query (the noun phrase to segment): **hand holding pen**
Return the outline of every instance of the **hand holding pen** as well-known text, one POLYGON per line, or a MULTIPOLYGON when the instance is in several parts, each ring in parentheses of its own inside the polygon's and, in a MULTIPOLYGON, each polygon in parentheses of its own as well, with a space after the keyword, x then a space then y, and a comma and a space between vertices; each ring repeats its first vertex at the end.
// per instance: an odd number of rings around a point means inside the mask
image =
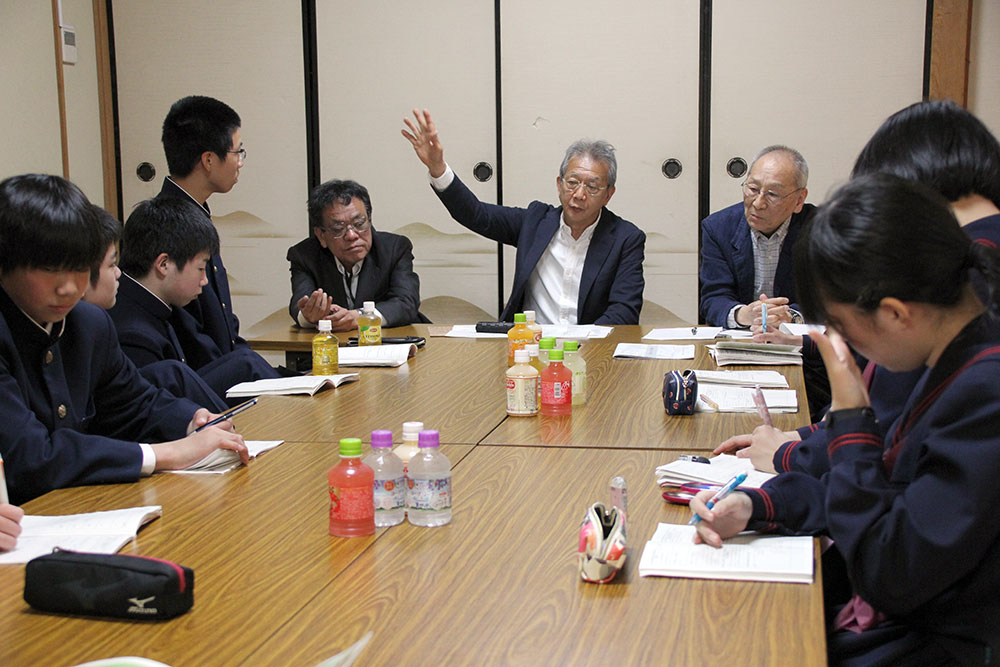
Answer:
POLYGON ((741 473, 729 481, 723 488, 709 497, 710 491, 699 492, 690 502, 691 509, 695 514, 689 523, 696 527, 694 543, 704 543, 716 548, 721 548, 724 539, 731 537, 745 530, 752 512, 752 504, 749 497, 743 493, 729 493, 745 480, 747 474, 741 473))

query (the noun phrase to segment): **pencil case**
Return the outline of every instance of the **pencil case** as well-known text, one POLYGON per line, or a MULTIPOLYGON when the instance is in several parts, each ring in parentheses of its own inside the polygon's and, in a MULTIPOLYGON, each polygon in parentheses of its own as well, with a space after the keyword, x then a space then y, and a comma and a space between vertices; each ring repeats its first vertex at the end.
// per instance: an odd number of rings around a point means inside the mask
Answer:
POLYGON ((664 407, 667 414, 676 415, 689 415, 694 414, 698 391, 697 377, 694 370, 689 369, 684 371, 670 371, 664 375, 662 392, 664 407))
POLYGON ((131 619, 158 620, 173 618, 186 612, 193 606, 194 573, 191 569, 166 560, 134 555, 96 554, 55 549, 52 553, 28 561, 25 572, 24 600, 32 607, 40 611, 131 619))

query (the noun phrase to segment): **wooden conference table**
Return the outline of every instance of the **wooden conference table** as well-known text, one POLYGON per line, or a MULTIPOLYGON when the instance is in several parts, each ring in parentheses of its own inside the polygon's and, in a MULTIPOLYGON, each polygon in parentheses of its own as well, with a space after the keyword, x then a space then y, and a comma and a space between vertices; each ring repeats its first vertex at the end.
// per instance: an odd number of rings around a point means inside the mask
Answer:
MULTIPOLYGON (((661 501, 652 469, 686 451, 706 451, 737 429, 749 430, 757 421, 744 415, 666 416, 659 400, 659 383, 665 370, 705 364, 702 356, 692 361, 609 360, 615 340, 639 340, 640 327, 619 327, 611 340, 584 345, 593 391, 589 403, 568 418, 505 418, 501 374, 506 367, 503 341, 430 338, 425 349, 400 369, 361 369, 362 380, 310 398, 270 397, 238 419, 237 428, 251 439, 284 438, 286 443, 245 467, 221 476, 158 475, 135 483, 59 490, 26 504, 27 512, 46 515, 161 503, 164 513, 122 551, 176 560, 196 570, 195 607, 183 617, 157 624, 35 614, 22 600, 23 566, 0 567, 0 665, 66 665, 117 655, 141 655, 175 665, 313 665, 351 645, 370 629, 375 634, 356 664, 752 664, 823 664, 825 652, 820 571, 812 585, 749 583, 638 577, 637 562, 658 521, 683 522, 688 511, 661 501), (335 440, 391 427, 398 440, 403 419, 421 419, 442 431, 443 449, 453 463, 454 517, 450 525, 430 530, 403 524, 365 538, 339 539, 327 535, 328 505, 324 472, 336 462, 335 440), (619 473, 628 479, 630 495, 629 553, 624 572, 603 587, 579 581, 575 557, 579 521, 590 502, 607 500, 609 479, 619 473)), ((799 415, 774 415, 779 428, 806 421, 805 396, 801 394, 799 415)), ((792 385, 801 390, 801 371, 783 367, 792 385)))

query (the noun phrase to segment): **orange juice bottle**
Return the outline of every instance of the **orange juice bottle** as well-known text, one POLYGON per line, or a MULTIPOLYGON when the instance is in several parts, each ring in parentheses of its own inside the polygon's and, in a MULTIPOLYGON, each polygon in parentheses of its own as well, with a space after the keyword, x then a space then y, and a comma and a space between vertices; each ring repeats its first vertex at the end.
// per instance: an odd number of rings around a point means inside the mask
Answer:
POLYGON ((516 350, 524 349, 525 345, 534 342, 534 334, 526 325, 526 317, 522 312, 514 315, 515 326, 508 331, 508 367, 515 365, 514 354, 516 350))

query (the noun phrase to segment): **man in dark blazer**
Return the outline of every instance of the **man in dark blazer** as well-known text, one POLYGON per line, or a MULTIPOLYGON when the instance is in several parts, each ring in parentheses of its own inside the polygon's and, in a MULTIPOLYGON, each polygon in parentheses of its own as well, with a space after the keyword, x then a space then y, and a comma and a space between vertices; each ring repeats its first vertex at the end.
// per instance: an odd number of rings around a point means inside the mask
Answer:
POLYGON ((785 146, 774 145, 763 149, 754 160, 743 187, 744 201, 716 212, 702 221, 700 320, 710 325, 737 328, 760 327, 762 297, 768 305, 768 325, 776 328, 783 322, 799 320, 795 287, 792 276, 792 249, 804 225, 815 211, 815 207, 804 202, 807 195, 808 166, 799 152, 785 146))
POLYGON ((349 180, 330 180, 315 187, 310 194, 308 209, 313 235, 289 248, 286 259, 290 262, 292 293, 289 305, 290 316, 302 327, 315 327, 320 319, 330 319, 334 332, 357 330, 359 310, 365 301, 373 301, 385 327, 405 326, 415 322, 429 322, 420 312, 419 279, 413 268, 412 244, 405 236, 373 230, 370 194, 364 186, 349 180))
POLYGON ((402 131, 430 173, 433 189, 456 221, 478 234, 517 248, 515 274, 510 298, 500 318, 511 322, 515 313, 535 309, 538 322, 556 324, 638 324, 644 285, 642 270, 645 235, 639 228, 604 208, 614 193, 617 167, 613 147, 602 141, 577 141, 567 150, 557 180, 560 208, 537 201, 522 209, 481 203, 446 164, 436 128, 428 112, 413 110, 417 123, 404 119, 410 131, 402 131))

